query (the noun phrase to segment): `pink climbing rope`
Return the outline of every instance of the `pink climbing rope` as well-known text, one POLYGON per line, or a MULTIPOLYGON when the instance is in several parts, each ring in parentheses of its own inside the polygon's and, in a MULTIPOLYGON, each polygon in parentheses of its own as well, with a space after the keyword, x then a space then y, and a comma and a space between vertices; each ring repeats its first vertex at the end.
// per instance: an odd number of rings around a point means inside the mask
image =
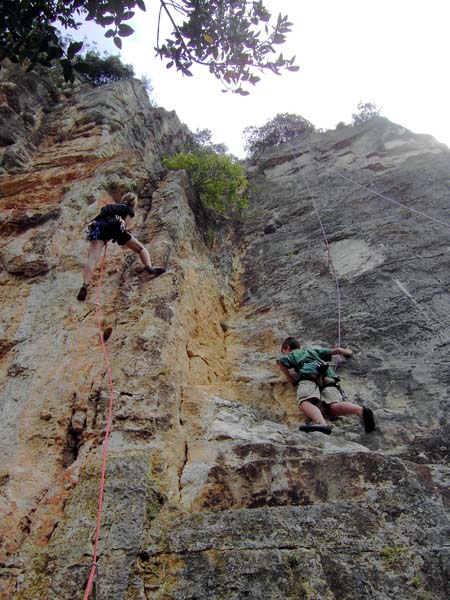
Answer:
POLYGON ((99 330, 99 335, 108 376, 110 390, 109 403, 102 454, 101 475, 99 489, 98 506, 96 526, 95 537, 90 574, 85 589, 83 600, 88 600, 89 596, 91 592, 97 568, 99 539, 100 535, 101 520, 106 476, 106 470, 108 446, 111 427, 114 393, 111 368, 105 343, 101 324, 100 301, 100 292, 103 279, 106 257, 107 244, 106 243, 101 265, 99 280, 96 291, 96 301, 95 299, 97 325, 99 330))

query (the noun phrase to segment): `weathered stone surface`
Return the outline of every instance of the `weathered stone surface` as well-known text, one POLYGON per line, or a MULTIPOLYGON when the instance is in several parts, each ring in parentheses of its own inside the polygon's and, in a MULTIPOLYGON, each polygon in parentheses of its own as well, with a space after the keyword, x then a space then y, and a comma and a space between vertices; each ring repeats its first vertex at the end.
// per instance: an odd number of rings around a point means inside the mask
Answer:
POLYGON ((449 250, 447 239, 450 217, 447 205, 449 150, 426 136, 416 136, 384 119, 357 128, 325 133, 303 142, 275 150, 260 164, 257 179, 260 183, 258 201, 261 213, 245 232, 251 243, 246 259, 245 300, 251 314, 265 309, 264 319, 277 318, 283 321, 284 329, 297 335, 306 343, 337 344, 335 280, 328 265, 327 251, 310 194, 314 196, 328 239, 331 258, 339 279, 342 317, 342 341, 356 350, 355 357, 343 367, 347 383, 346 389, 372 406, 379 414, 383 447, 410 448, 413 436, 426 437, 447 424, 447 377, 442 354, 449 341, 449 332, 440 326, 449 308, 446 267, 449 250), (340 175, 444 222, 440 224, 388 202, 340 175), (364 167, 374 153, 382 155, 385 171, 375 173, 364 167), (282 224, 272 236, 263 236, 264 224, 275 215, 282 224), (272 154, 278 155, 277 166, 271 167, 272 154), (413 422, 415 430, 411 438, 407 431, 413 422))
MULTIPOLYGON (((200 513, 172 523, 165 533, 165 546, 157 550, 150 546, 148 554, 153 557, 142 562, 142 570, 148 575, 154 597, 189 598, 218 597, 325 598, 390 597, 396 593, 411 598, 431 597, 424 591, 427 587, 445 590, 448 586, 446 569, 434 570, 430 564, 429 550, 432 546, 437 563, 448 563, 448 550, 443 539, 425 531, 408 530, 404 525, 408 517, 415 519, 418 511, 434 530, 437 522, 431 505, 428 512, 421 506, 405 504, 402 496, 402 518, 398 519, 398 506, 391 504, 385 495, 387 503, 383 512, 346 502, 304 507, 259 508, 254 510, 236 510, 217 513, 200 513), (154 574, 160 574, 168 564, 174 565, 178 575, 175 581, 157 579, 154 574), (418 543, 427 546, 428 550, 416 552, 410 549, 418 543), (422 574, 419 582, 418 571, 422 574)), ((161 532, 154 532, 161 540, 161 532)))
POLYGON ((32 156, 40 137, 39 131, 45 114, 54 106, 59 97, 59 93, 51 78, 43 77, 37 72, 27 74, 17 65, 3 61, 0 80, 0 173, 17 173, 29 167, 32 156))
POLYGON ((19 600, 81 600, 90 569, 96 521, 102 445, 110 394, 95 315, 95 289, 83 304, 76 301, 86 249, 83 230, 101 206, 131 188, 141 195, 135 235, 148 245, 155 265, 169 257, 167 274, 149 282, 136 257, 109 244, 101 296, 101 331, 112 330, 107 345, 114 383, 114 404, 96 583, 97 600, 292 598, 315 600, 391 599, 446 600, 450 594, 447 360, 448 333, 448 227, 397 206, 365 189, 370 188, 448 223, 449 150, 428 136, 418 136, 384 119, 320 134, 272 150, 249 168, 255 187, 253 205, 231 248, 224 240, 209 247, 211 228, 184 173, 163 174, 161 157, 183 146, 183 128, 174 114, 150 107, 140 83, 128 80, 93 91, 82 87, 51 95, 40 83, 21 78, 2 82, 2 101, 13 118, 1 138, 25 158, 15 162, 1 180, 0 314, 1 510, 0 598, 19 600), (373 407, 379 430, 368 436, 355 418, 337 419, 331 436, 301 433, 294 389, 282 381, 274 363, 283 337, 297 334, 305 344, 337 344, 336 287, 311 194, 322 219, 341 295, 342 343, 353 347, 355 356, 338 367, 349 399, 373 407))

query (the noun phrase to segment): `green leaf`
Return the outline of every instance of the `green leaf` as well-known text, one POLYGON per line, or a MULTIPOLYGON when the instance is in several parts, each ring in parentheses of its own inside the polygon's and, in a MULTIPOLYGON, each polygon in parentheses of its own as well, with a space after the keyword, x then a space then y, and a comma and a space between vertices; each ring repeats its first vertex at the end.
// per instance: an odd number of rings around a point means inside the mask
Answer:
POLYGON ((119 26, 118 33, 119 31, 119 36, 124 37, 126 37, 134 33, 134 29, 128 25, 126 24, 120 24, 119 26))
POLYGON ((70 60, 74 58, 75 54, 77 54, 81 49, 83 45, 83 42, 72 42, 69 46, 68 50, 67 51, 67 56, 70 60))
POLYGON ((117 48, 122 49, 122 40, 118 37, 114 37, 113 41, 117 48))
POLYGON ((116 32, 112 29, 108 29, 110 30, 107 30, 104 37, 109 38, 113 37, 114 36, 116 32))
POLYGON ((63 49, 59 46, 49 46, 47 50, 46 62, 52 61, 52 60, 61 58, 64 54, 64 53, 63 49))
POLYGON ((115 19, 113 16, 109 15, 110 16, 102 16, 97 18, 96 21, 99 24, 103 27, 103 26, 112 25, 110 24, 114 23, 115 19))
POLYGON ((146 12, 146 8, 144 0, 136 0, 136 3, 139 8, 143 11, 146 12))
POLYGON ((272 39, 272 43, 276 44, 280 44, 285 42, 286 39, 284 35, 279 33, 275 33, 272 39))

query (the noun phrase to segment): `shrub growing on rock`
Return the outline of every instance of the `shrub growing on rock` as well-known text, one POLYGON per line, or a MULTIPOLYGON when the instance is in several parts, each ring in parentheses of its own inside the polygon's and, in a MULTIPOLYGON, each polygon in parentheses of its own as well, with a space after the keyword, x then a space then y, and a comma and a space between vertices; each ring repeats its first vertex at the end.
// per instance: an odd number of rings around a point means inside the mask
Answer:
POLYGON ((315 130, 314 125, 304 118, 299 115, 288 113, 279 113, 272 119, 266 122, 266 124, 260 127, 250 126, 245 128, 243 132, 245 140, 245 147, 250 157, 255 157, 259 155, 266 149, 280 145, 296 137, 309 134, 315 130))
POLYGON ((245 192, 247 185, 247 181, 243 167, 236 158, 229 155, 223 155, 212 152, 200 152, 179 153, 172 157, 164 159, 164 165, 171 170, 186 170, 195 189, 198 193, 204 205, 222 214, 232 214, 246 207, 248 202, 245 192))
POLYGON ((358 112, 352 115, 352 125, 357 126, 366 122, 376 117, 380 116, 380 110, 375 103, 368 102, 364 103, 360 101, 357 107, 358 112))
POLYGON ((195 152, 211 152, 224 155, 228 154, 228 149, 226 145, 222 143, 217 144, 212 141, 212 134, 210 130, 206 128, 202 129, 197 129, 195 133, 188 131, 189 143, 189 151, 195 152))
POLYGON ((74 64, 74 69, 86 77, 91 84, 98 86, 134 76, 134 70, 132 65, 122 63, 120 57, 106 54, 102 56, 96 51, 91 50, 86 53, 84 57, 79 57, 74 64))

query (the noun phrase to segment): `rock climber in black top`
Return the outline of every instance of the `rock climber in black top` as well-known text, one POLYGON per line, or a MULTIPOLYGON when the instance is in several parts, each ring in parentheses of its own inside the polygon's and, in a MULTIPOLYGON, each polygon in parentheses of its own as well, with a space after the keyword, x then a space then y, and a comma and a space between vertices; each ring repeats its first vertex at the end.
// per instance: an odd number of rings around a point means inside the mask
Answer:
POLYGON ((94 270, 106 242, 112 241, 137 253, 146 270, 150 275, 157 276, 165 272, 163 267, 152 267, 148 250, 127 230, 136 211, 137 205, 137 196, 133 193, 129 192, 123 195, 119 204, 109 204, 103 207, 100 212, 90 224, 88 230, 87 239, 90 243, 88 256, 83 271, 83 284, 76 298, 80 301, 84 301, 87 295, 88 287, 92 279, 94 270))

